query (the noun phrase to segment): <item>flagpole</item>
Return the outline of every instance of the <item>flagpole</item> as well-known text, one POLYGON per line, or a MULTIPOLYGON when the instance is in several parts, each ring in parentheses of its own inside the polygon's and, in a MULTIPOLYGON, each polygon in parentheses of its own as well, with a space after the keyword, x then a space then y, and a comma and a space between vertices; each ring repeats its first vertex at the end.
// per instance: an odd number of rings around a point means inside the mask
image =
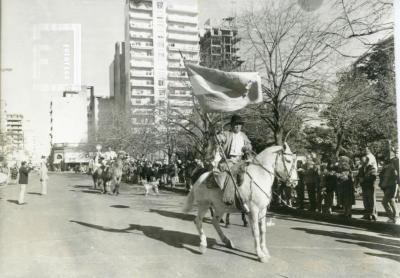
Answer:
MULTIPOLYGON (((243 203, 242 197, 239 190, 236 180, 233 176, 231 169, 227 160, 227 158, 219 140, 217 135, 214 133, 213 135, 215 140, 217 144, 218 150, 220 152, 221 156, 225 163, 227 167, 229 175, 231 178, 233 182, 235 189, 239 196, 239 201, 241 206, 247 214, 249 210, 247 206, 243 203)), ((212 122, 207 112, 203 111, 205 115, 206 119, 210 126, 212 125, 212 122)), ((189 77, 189 75, 188 70, 187 70, 185 62, 185 58, 183 56, 181 51, 179 50, 180 55, 183 60, 185 69, 189 77)), ((222 130, 223 128, 223 124, 221 120, 222 130)), ((221 117, 222 119, 222 115, 221 113, 221 117)))

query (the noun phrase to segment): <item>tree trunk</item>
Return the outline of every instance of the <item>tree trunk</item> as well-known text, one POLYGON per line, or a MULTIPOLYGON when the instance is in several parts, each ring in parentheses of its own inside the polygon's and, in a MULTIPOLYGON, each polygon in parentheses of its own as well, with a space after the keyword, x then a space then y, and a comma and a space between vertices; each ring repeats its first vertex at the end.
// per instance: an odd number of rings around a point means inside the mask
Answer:
POLYGON ((275 131, 274 134, 275 144, 278 145, 282 146, 283 144, 283 131, 280 129, 279 129, 275 131))
POLYGON ((342 147, 343 140, 344 138, 343 133, 342 131, 338 131, 336 134, 336 140, 337 138, 335 152, 335 157, 338 158, 339 156, 340 151, 342 147))

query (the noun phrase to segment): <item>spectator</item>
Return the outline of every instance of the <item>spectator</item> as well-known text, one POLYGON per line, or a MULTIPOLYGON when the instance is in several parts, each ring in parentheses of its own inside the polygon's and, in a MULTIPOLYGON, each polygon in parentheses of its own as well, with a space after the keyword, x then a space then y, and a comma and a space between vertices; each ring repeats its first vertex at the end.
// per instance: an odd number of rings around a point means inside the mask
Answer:
POLYGON ((325 188, 326 192, 325 203, 326 211, 328 214, 332 214, 332 210, 334 195, 335 190, 336 192, 337 182, 337 168, 334 161, 333 160, 327 164, 327 172, 325 175, 325 188))
POLYGON ((317 187, 319 183, 319 175, 317 166, 312 160, 308 160, 306 164, 306 169, 304 173, 304 183, 307 189, 308 197, 310 203, 310 207, 309 210, 311 211, 315 211, 316 209, 316 203, 317 197, 316 195, 317 191, 317 187))
POLYGON ((48 170, 47 168, 45 156, 42 156, 42 159, 40 163, 40 167, 39 171, 41 186, 41 195, 47 195, 47 186, 48 174, 48 170))
POLYGON ((305 188, 304 183, 304 174, 305 170, 304 168, 303 161, 299 160, 297 163, 298 180, 298 184, 296 187, 297 200, 297 204, 299 209, 304 209, 304 192, 305 188))
POLYGON ((19 178, 20 190, 18 202, 19 205, 25 204, 24 199, 26 188, 27 183, 28 185, 28 179, 29 173, 31 169, 27 166, 25 161, 23 161, 19 170, 19 178))
POLYGON ((350 219, 352 215, 351 211, 352 207, 355 203, 355 199, 353 182, 354 182, 352 174, 352 167, 350 158, 345 156, 341 156, 339 160, 339 166, 337 175, 338 179, 338 185, 342 189, 341 202, 342 206, 343 204, 344 216, 346 220, 350 219))
POLYGON ((382 169, 380 175, 380 180, 379 187, 384 191, 384 195, 382 203, 388 216, 388 223, 398 223, 397 210, 397 206, 395 202, 395 197, 399 182, 398 166, 399 164, 398 158, 393 155, 390 155, 389 159, 382 169))
POLYGON ((364 216, 361 218, 367 220, 372 220, 377 221, 376 204, 376 200, 374 183, 377 177, 377 173, 375 168, 369 163, 369 158, 365 155, 361 160, 361 166, 358 172, 357 178, 362 190, 362 194, 365 211, 364 216))

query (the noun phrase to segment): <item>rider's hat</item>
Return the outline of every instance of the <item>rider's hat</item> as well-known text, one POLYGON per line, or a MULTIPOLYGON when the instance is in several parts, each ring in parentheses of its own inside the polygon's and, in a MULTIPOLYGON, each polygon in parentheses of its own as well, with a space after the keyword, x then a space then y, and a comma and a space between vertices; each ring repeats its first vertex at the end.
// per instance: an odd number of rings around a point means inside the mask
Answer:
POLYGON ((236 114, 234 114, 231 118, 230 124, 233 126, 234 125, 240 124, 243 125, 244 123, 244 121, 241 116, 240 116, 236 114))

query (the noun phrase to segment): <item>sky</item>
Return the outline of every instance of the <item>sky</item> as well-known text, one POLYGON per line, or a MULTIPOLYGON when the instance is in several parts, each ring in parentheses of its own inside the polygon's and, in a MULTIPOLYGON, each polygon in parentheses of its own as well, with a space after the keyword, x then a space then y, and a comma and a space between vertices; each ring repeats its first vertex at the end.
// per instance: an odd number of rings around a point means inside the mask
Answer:
MULTIPOLYGON (((96 95, 101 95, 105 96, 109 94, 109 66, 113 59, 115 42, 124 40, 124 8, 125 0, 2 0, 1 26, 2 30, 1 45, 1 69, 9 69, 2 72, 2 93, 7 103, 6 110, 10 113, 22 113, 29 122, 31 130, 36 130, 44 136, 48 136, 49 125, 48 120, 48 94, 41 92, 37 85, 38 81, 35 77, 37 73, 38 63, 48 63, 37 58, 38 39, 34 37, 34 29, 41 24, 80 24, 81 41, 80 46, 81 59, 80 64, 81 84, 94 86, 96 95)), ((202 27, 204 22, 209 18, 215 23, 222 18, 234 15, 249 7, 250 0, 167 0, 172 3, 187 5, 197 5, 199 12, 199 26, 202 27)), ((65 46, 65 41, 58 41, 50 35, 41 38, 40 46, 56 44, 61 48, 65 46)), ((49 75, 53 66, 50 61, 46 68, 49 75)), ((62 50, 69 52, 74 51, 74 47, 62 50)), ((68 69, 66 74, 73 74, 74 70, 68 69)), ((309 0, 318 4, 322 0, 309 0)))

